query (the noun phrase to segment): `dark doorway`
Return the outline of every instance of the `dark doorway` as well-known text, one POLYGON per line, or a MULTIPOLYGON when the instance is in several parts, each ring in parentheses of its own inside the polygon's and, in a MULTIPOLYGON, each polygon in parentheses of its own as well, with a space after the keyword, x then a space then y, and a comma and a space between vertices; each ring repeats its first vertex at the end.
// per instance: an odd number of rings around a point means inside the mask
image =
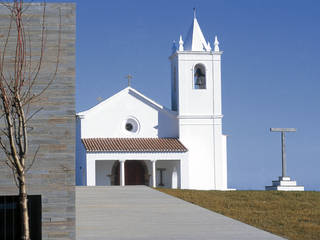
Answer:
MULTIPOLYGON (((19 196, 0 196, 0 240, 21 240, 21 227, 19 203, 19 196)), ((41 216, 42 214, 41 195, 28 195, 28 206, 30 229, 30 238, 33 240, 41 240, 42 230, 42 222, 41 216)))
MULTIPOLYGON (((144 162, 143 161, 135 160, 127 160, 125 163, 125 185, 148 185, 147 168, 144 162)), ((115 185, 120 185, 120 166, 119 162, 117 162, 115 168, 115 185)))

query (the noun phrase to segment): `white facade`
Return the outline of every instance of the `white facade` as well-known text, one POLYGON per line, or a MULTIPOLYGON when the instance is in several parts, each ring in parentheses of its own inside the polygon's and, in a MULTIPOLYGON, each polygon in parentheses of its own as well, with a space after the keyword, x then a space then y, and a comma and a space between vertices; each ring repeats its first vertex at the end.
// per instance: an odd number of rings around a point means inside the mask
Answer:
POLYGON ((217 37, 214 43, 214 50, 211 50, 210 43, 205 40, 196 18, 195 18, 184 43, 181 35, 178 51, 175 47, 170 59, 171 63, 171 92, 172 108, 169 110, 151 100, 132 88, 127 88, 89 110, 77 114, 77 185, 112 185, 115 165, 120 161, 120 184, 125 184, 123 177, 125 171, 123 161, 144 161, 147 176, 146 183, 152 186, 159 186, 159 182, 166 187, 193 189, 206 189, 227 190, 227 159, 226 136, 222 134, 221 81, 221 53, 217 37), (157 152, 151 153, 135 152, 87 152, 81 142, 82 138, 177 138, 189 150, 185 152, 157 152), (131 124, 130 130, 126 129, 127 123, 131 124))
POLYGON ((206 42, 196 18, 195 17, 193 23, 186 38, 186 46, 182 46, 183 40, 180 36, 179 47, 179 51, 175 51, 170 58, 172 71, 172 108, 176 110, 178 114, 179 124, 179 140, 189 149, 189 159, 188 163, 189 175, 189 188, 196 189, 218 189, 222 190, 227 189, 227 167, 226 136, 222 134, 222 118, 223 118, 221 106, 221 57, 222 53, 219 49, 217 38, 215 38, 215 46, 214 51, 211 51, 210 44, 206 42), (196 86, 197 77, 195 77, 198 65, 202 68, 205 79, 204 87, 196 86))
MULTIPOLYGON (((159 168, 165 168, 166 179, 164 179, 166 187, 172 187, 172 177, 177 171, 181 177, 184 173, 180 171, 180 161, 186 162, 187 153, 175 152, 165 153, 159 152, 149 153, 141 152, 137 153, 133 152, 87 152, 81 140, 89 138, 178 138, 178 122, 176 113, 169 110, 149 99, 131 87, 127 87, 115 95, 99 104, 87 111, 83 112, 77 114, 77 145, 76 156, 77 162, 76 166, 77 172, 76 181, 77 185, 86 185, 90 186, 101 185, 112 185, 112 170, 117 162, 132 161, 140 161, 145 165, 149 185, 153 186, 153 172, 155 171, 154 177, 159 178, 160 172, 156 170, 159 168), (137 127, 133 131, 126 130, 125 125, 129 122, 137 127), (152 162, 156 162, 155 169, 152 168, 152 162), (171 161, 166 164, 165 161, 171 161)), ((180 187, 187 188, 187 185, 179 178, 176 184, 180 187)), ((182 178, 187 180, 187 177, 182 178)))

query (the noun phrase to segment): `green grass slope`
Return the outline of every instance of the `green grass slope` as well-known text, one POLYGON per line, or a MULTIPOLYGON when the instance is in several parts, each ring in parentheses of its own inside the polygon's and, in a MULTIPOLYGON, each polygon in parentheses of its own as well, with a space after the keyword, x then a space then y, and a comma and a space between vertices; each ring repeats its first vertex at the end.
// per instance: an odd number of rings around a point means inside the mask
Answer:
POLYGON ((292 240, 320 240, 320 192, 312 192, 308 191, 302 192, 288 192, 266 191, 210 191, 190 190, 170 189, 156 188, 158 190, 171 195, 200 206, 246 223, 264 230, 292 240))

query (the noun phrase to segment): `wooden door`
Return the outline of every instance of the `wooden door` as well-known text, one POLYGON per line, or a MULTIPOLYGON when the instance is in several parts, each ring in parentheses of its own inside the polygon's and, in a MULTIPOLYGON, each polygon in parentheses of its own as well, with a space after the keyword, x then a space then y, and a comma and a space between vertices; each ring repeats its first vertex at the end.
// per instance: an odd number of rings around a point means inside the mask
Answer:
MULTIPOLYGON (((134 160, 127 160, 125 163, 125 185, 145 185, 145 169, 143 164, 142 161, 134 160)), ((119 185, 120 181, 120 165, 119 163, 116 167, 116 172, 115 185, 119 185)))

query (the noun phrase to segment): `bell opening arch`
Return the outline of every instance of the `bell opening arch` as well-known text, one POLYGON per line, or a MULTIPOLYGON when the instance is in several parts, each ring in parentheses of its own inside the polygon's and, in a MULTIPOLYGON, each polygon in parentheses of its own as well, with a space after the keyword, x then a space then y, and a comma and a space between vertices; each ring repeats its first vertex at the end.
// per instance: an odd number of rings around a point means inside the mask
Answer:
POLYGON ((196 89, 206 89, 206 69, 204 65, 200 63, 199 63, 195 65, 193 70, 193 88, 196 89))

